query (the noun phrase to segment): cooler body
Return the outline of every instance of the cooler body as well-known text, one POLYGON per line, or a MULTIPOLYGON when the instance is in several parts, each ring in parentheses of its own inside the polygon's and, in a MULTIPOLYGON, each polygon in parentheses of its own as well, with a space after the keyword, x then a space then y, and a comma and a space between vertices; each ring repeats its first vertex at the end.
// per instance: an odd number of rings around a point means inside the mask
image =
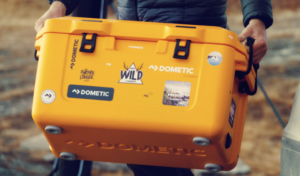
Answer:
POLYGON ((238 88, 241 81, 235 77, 235 71, 245 71, 248 63, 246 51, 238 41, 237 35, 230 31, 215 27, 197 26, 155 23, 103 20, 99 21, 86 18, 66 18, 47 20, 43 31, 38 34, 36 43, 37 55, 39 57, 34 96, 32 115, 35 122, 45 135, 55 156, 60 157, 60 152, 69 152, 77 155, 76 159, 148 165, 204 169, 206 163, 213 163, 222 166, 222 170, 230 170, 236 165, 240 149, 247 102, 247 94, 238 92, 238 88), (62 128, 62 134, 53 134, 46 132, 45 128, 50 125, 62 128), (209 139, 209 145, 197 145, 192 141, 197 137, 209 139))

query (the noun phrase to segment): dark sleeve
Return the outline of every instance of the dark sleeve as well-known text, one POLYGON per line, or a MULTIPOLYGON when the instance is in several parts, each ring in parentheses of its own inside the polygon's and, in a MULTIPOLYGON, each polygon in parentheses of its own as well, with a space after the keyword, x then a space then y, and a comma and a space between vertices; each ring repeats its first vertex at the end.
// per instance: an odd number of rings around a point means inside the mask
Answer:
POLYGON ((243 22, 245 27, 250 23, 248 22, 252 19, 258 19, 262 21, 265 25, 267 30, 273 23, 273 19, 272 8, 271 0, 241 0, 243 15, 243 22))
POLYGON ((81 0, 49 0, 50 5, 51 4, 55 1, 59 1, 63 3, 65 5, 66 9, 66 14, 64 15, 68 15, 71 14, 76 7, 77 7, 81 0))

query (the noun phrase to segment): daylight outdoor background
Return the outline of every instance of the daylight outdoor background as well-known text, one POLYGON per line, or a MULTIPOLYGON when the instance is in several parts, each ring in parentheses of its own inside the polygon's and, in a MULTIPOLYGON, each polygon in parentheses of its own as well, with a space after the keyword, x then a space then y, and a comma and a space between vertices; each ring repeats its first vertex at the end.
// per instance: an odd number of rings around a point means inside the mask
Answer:
MULTIPOLYGON (((35 37, 34 25, 36 20, 45 12, 49 5, 47 0, 0 0, 0 176, 36 176, 49 174, 52 166, 52 158, 46 142, 45 142, 40 130, 36 127, 31 117, 31 110, 33 90, 37 63, 33 58, 35 37)), ((269 51, 261 63, 261 67, 259 71, 259 77, 270 97, 277 107, 285 122, 288 122, 294 96, 300 77, 300 0, 272 0, 274 12, 274 25, 267 30, 269 51)), ((280 172, 280 153, 282 128, 260 90, 257 94, 249 99, 247 114, 241 151, 240 156, 247 165, 251 166, 251 171, 246 175, 253 176, 278 176, 280 172)), ((230 29, 239 34, 243 29, 241 9, 239 0, 228 0, 228 22, 230 29)), ((107 164, 98 162, 93 165, 93 176, 114 176, 133 175, 122 165, 107 164)), ((110 9, 108 18, 116 18, 110 9)))

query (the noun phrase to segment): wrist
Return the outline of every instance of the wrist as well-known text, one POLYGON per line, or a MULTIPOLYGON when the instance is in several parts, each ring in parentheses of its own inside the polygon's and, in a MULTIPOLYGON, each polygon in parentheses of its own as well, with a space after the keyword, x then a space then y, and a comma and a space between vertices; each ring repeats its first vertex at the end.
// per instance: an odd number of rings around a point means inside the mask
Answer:
POLYGON ((264 23, 262 23, 264 22, 259 19, 252 19, 249 21, 249 25, 258 25, 264 28, 265 30, 266 28, 266 27, 264 23))

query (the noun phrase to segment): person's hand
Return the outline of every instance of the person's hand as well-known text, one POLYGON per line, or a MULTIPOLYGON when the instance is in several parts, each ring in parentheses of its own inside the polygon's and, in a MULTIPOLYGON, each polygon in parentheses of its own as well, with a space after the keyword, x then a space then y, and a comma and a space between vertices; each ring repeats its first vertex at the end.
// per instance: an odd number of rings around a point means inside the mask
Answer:
MULTIPOLYGON (((240 42, 244 42, 244 46, 245 44, 245 42, 244 41, 248 38, 246 37, 251 37, 255 39, 255 42, 253 46, 253 64, 258 64, 262 59, 266 53, 267 51, 267 44, 266 31, 264 23, 261 20, 257 19, 251 19, 248 25, 242 32, 239 36, 239 38, 240 42)), ((249 51, 247 47, 246 47, 248 51, 249 51)))
POLYGON ((66 8, 64 4, 59 1, 54 1, 56 2, 53 2, 49 9, 37 20, 35 24, 35 28, 36 32, 38 32, 43 28, 45 20, 53 18, 56 18, 65 16, 66 10, 66 8))

